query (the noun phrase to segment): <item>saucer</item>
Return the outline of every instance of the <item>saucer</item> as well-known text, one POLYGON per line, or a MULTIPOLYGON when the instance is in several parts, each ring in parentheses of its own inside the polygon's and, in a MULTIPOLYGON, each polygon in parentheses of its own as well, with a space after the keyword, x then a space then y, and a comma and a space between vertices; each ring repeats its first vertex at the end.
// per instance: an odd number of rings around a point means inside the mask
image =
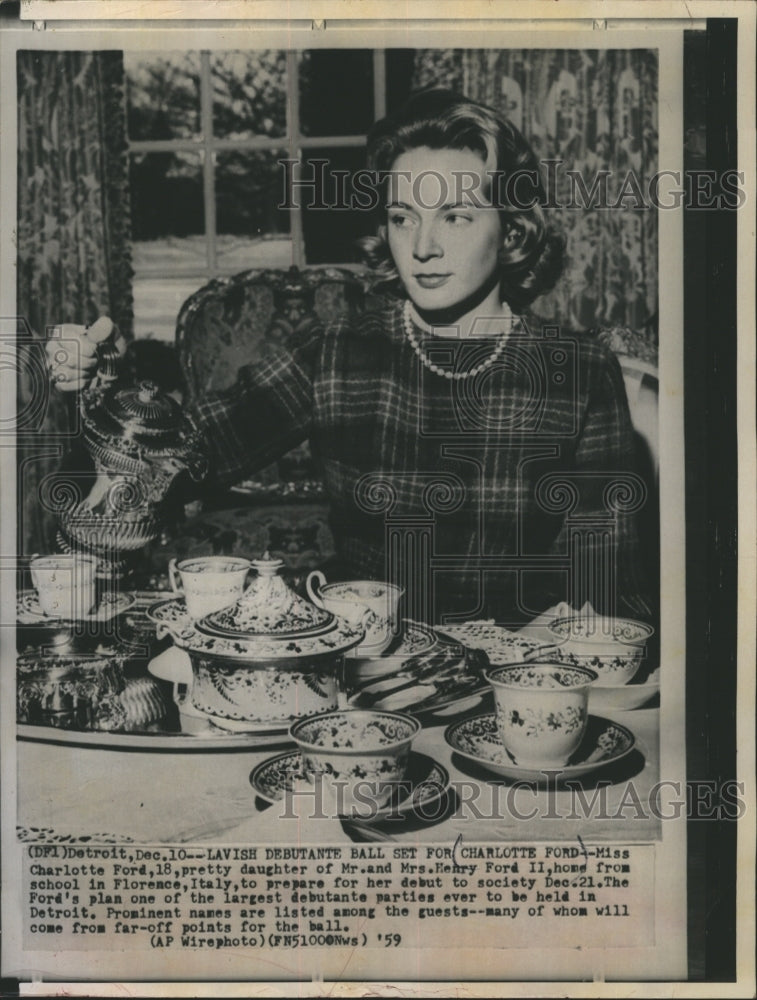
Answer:
MULTIPOLYGON (((420 810, 420 816, 424 817, 427 806, 440 800, 449 788, 450 778, 446 769, 427 755, 411 751, 406 774, 393 794, 392 800, 369 816, 359 816, 364 820, 382 819, 398 815, 412 815, 416 810, 420 810)), ((269 758, 255 767, 251 773, 249 780, 256 794, 262 799, 270 803, 278 802, 291 789, 293 781, 304 776, 301 771, 301 756, 299 751, 291 751, 269 758)))
POLYGON ((630 711, 642 707, 660 692, 660 681, 659 668, 642 683, 636 683, 632 682, 625 685, 602 685, 598 682, 591 686, 589 693, 589 706, 591 710, 600 711, 630 711))
MULTIPOLYGON (((114 594, 107 593, 103 595, 97 608, 92 612, 75 620, 94 623, 107 621, 129 609, 137 602, 133 594, 125 592, 119 592, 114 594)), ((35 590, 18 591, 16 606, 16 617, 19 624, 34 624, 58 622, 65 620, 59 617, 49 615, 43 611, 39 603, 38 595, 35 590)))
POLYGON ((433 630, 427 626, 408 620, 404 620, 402 633, 383 654, 373 657, 358 656, 351 659, 347 668, 351 682, 362 683, 378 679, 401 669, 403 662, 410 657, 429 652, 437 642, 437 638, 433 630))
POLYGON ((618 761, 631 752, 635 744, 635 737, 627 728, 605 718, 590 715, 583 740, 566 765, 549 768, 534 768, 517 765, 501 743, 494 713, 487 713, 466 719, 447 728, 444 735, 446 743, 462 757, 496 774, 514 780, 546 785, 550 777, 561 782, 579 777, 618 761))

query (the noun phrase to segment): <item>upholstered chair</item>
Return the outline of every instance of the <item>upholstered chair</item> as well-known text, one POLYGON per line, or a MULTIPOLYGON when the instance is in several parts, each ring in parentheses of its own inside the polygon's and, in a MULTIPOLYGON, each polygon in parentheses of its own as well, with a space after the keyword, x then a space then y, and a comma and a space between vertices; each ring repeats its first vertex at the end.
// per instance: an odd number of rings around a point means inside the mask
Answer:
MULTIPOLYGON (((279 341, 295 343, 315 326, 358 314, 372 298, 365 279, 349 269, 332 267, 300 269, 293 267, 288 270, 255 269, 210 281, 187 299, 177 317, 176 350, 183 377, 185 398, 191 400, 232 385, 240 366, 253 363, 268 343, 279 341)), ((276 462, 230 490, 210 492, 202 504, 188 505, 187 518, 168 528, 161 544, 149 557, 149 575, 154 586, 163 586, 166 561, 172 556, 230 553, 256 558, 266 551, 285 561, 285 574, 298 585, 312 568, 325 565, 335 552, 322 486, 312 462, 308 443, 304 443, 276 462)))

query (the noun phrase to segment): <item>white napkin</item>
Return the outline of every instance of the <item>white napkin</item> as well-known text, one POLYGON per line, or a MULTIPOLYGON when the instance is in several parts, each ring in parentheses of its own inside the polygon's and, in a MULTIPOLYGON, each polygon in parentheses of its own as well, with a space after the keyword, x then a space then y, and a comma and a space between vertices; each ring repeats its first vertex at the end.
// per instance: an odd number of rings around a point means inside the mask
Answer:
POLYGON ((596 613, 588 600, 580 610, 575 610, 566 602, 561 602, 543 612, 519 630, 520 634, 537 638, 543 638, 546 630, 553 621, 559 618, 579 615, 583 617, 593 617, 596 613))
POLYGON ((191 661, 188 653, 172 644, 170 647, 148 662, 148 671, 154 676, 175 683, 192 685, 192 670, 191 661))

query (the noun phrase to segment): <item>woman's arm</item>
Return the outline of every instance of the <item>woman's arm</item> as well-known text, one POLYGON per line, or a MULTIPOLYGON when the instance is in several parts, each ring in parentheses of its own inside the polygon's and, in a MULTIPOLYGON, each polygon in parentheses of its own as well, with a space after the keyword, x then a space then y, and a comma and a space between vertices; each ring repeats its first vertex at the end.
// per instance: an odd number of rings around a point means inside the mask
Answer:
POLYGON ((210 460, 209 485, 224 487, 230 486, 285 454, 308 437, 312 420, 314 372, 322 342, 323 330, 317 327, 304 341, 293 348, 275 344, 259 361, 241 368, 234 386, 196 401, 189 410, 205 438, 210 460))
MULTIPOLYGON (((281 456, 308 437, 312 418, 313 378, 323 339, 322 327, 314 326, 302 342, 291 348, 278 344, 271 346, 259 361, 241 368, 234 386, 188 405, 188 409, 204 437, 210 461, 210 471, 206 483, 213 487, 227 487, 281 456)), ((46 346, 48 366, 53 384, 61 391, 80 391, 89 385, 97 370, 100 348, 109 342, 120 357, 124 354, 124 345, 109 317, 102 317, 90 327, 68 324, 56 327, 46 346)))

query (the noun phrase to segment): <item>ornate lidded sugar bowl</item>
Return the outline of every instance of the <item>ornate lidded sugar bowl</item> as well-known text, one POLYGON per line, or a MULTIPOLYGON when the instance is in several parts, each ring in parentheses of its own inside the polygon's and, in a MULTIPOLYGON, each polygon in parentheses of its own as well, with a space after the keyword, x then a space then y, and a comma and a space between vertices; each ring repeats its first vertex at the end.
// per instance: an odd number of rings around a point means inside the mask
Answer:
POLYGON ((176 645, 188 652, 192 666, 191 702, 195 709, 226 726, 231 722, 247 729, 286 728, 294 719, 337 708, 337 684, 343 668, 344 654, 361 642, 366 634, 362 625, 354 625, 310 603, 290 589, 278 573, 284 563, 267 555, 253 562, 257 575, 242 596, 232 605, 194 621, 188 617, 183 599, 175 599, 154 605, 147 613, 161 631, 170 633, 176 645))
POLYGON ((201 438, 190 418, 176 401, 147 380, 127 387, 117 382, 97 383, 80 394, 79 403, 83 444, 90 460, 87 472, 77 469, 74 482, 76 500, 60 512, 60 523, 67 540, 74 545, 92 551, 106 561, 117 561, 121 554, 141 548, 160 533, 162 508, 176 480, 186 472, 196 483, 206 475, 208 464, 201 438))

